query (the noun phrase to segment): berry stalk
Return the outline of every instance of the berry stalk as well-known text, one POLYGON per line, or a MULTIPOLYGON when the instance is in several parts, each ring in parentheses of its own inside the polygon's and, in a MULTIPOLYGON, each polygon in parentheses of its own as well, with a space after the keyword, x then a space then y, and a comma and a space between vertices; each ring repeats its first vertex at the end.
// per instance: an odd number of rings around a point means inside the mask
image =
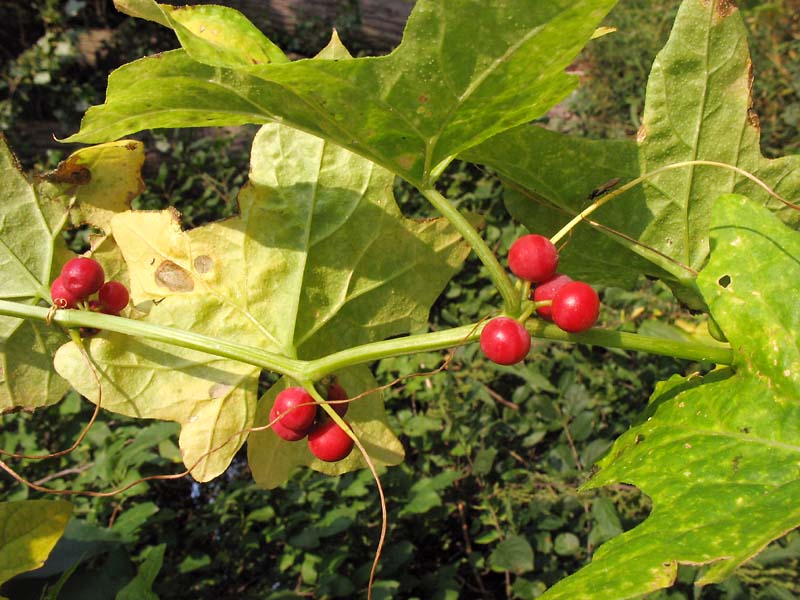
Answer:
POLYGON ((520 312, 520 297, 506 271, 481 236, 463 215, 453 206, 449 200, 433 188, 420 188, 421 192, 431 203, 451 224, 462 236, 471 247, 488 271, 488 275, 503 298, 505 312, 512 316, 520 312))

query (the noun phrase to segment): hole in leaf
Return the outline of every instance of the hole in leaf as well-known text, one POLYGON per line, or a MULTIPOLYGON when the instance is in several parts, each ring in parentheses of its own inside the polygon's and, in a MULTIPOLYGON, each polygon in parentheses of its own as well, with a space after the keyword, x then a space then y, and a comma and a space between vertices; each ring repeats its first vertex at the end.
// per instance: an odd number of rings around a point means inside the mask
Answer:
POLYGON ((724 275, 718 279, 718 283, 721 287, 726 288, 730 285, 731 281, 732 281, 730 276, 728 275, 724 275))

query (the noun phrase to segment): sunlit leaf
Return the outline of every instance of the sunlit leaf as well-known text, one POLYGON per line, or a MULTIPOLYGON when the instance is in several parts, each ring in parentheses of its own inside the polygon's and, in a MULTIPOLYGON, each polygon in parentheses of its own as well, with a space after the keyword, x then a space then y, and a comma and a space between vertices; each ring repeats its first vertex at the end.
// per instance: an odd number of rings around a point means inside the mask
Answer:
POLYGON ((591 36, 601 18, 614 5, 614 0, 548 0, 532 4, 526 0, 505 0, 501 2, 420 0, 411 13, 401 45, 390 56, 337 61, 313 60, 233 69, 203 64, 189 47, 133 62, 110 75, 106 103, 88 110, 80 132, 67 139, 72 142, 106 141, 146 128, 244 124, 278 120, 332 140, 419 184, 438 172, 459 152, 499 132, 538 117, 573 90, 577 79, 563 72, 591 36))
MULTIPOLYGON (((39 299, 49 300, 49 283, 55 243, 67 215, 65 205, 41 198, 19 170, 18 165, 4 138, 0 136, 0 262, 0 298, 25 302, 34 302, 39 299)), ((17 407, 32 408, 54 403, 60 399, 69 387, 52 370, 51 356, 66 337, 59 329, 41 323, 0 316, 0 412, 17 407)))
POLYGON ((643 524, 603 545, 587 567, 553 587, 544 598, 632 598, 673 584, 679 564, 710 565, 701 583, 719 582, 775 538, 800 525, 798 462, 800 458, 800 314, 795 299, 793 282, 800 281, 800 235, 781 223, 777 217, 742 196, 725 196, 716 202, 711 227, 711 258, 697 280, 704 298, 730 341, 736 355, 733 369, 720 369, 702 377, 675 377, 658 385, 642 421, 621 437, 600 464, 601 470, 589 483, 590 488, 619 482, 632 483, 653 499, 653 511, 643 524))
POLYGON ((63 533, 72 512, 72 504, 61 500, 29 500, 25 501, 0 503, 0 584, 20 573, 33 570, 42 565, 63 533))
MULTIPOLYGON (((321 139, 278 125, 267 125, 257 135, 252 152, 250 182, 239 195, 240 216, 183 232, 174 211, 130 211, 113 218, 111 230, 129 269, 134 318, 256 346, 286 356, 308 359, 425 327, 430 306, 467 255, 468 247, 443 218, 416 222, 402 216, 392 197, 393 176, 370 162, 321 139)), ((134 416, 173 420, 182 424, 180 444, 187 466, 253 423, 258 368, 142 340, 132 341, 121 335, 101 334, 87 344, 102 380, 102 404, 106 408, 134 416)), ((80 392, 95 402, 98 398, 98 383, 76 347, 68 343, 58 353, 55 366, 80 392)), ((220 474, 247 435, 241 435, 202 463, 192 475, 204 481, 220 474)), ((384 450, 395 457, 391 439, 380 429, 378 442, 389 444, 384 450)))
POLYGON ((115 0, 116 8, 130 15, 154 21, 174 30, 184 48, 195 61, 210 65, 224 67, 248 67, 253 65, 289 62, 282 51, 265 36, 241 13, 234 9, 218 5, 182 6, 172 6, 168 4, 158 4, 153 0, 115 0))
MULTIPOLYGON (((800 158, 794 155, 771 161, 760 154, 758 118, 752 110, 751 85, 752 74, 745 27, 737 9, 730 3, 687 0, 681 6, 670 39, 655 61, 648 83, 644 115, 638 138, 638 162, 632 146, 619 141, 585 141, 524 126, 496 137, 465 154, 468 160, 489 164, 525 193, 509 193, 509 210, 533 230, 554 231, 587 206, 589 193, 607 182, 619 178, 623 184, 637 176, 684 160, 710 160, 737 166, 759 177, 790 201, 800 199, 800 158)), ((746 195, 756 203, 766 205, 793 227, 800 223, 800 212, 786 207, 744 176, 716 166, 691 166, 667 171, 605 205, 589 218, 623 235, 603 229, 590 235, 587 224, 580 224, 564 253, 564 262, 579 273, 583 264, 603 282, 602 265, 608 263, 610 283, 627 284, 636 273, 671 273, 670 279, 686 279, 690 272, 681 265, 697 270, 703 265, 708 253, 708 231, 712 202, 722 193, 734 192, 746 195), (632 252, 653 263, 647 267, 632 252), (620 250, 612 240, 632 251, 620 250)))
POLYGON ((89 224, 106 232, 110 232, 110 219, 117 212, 129 209, 131 201, 145 189, 140 173, 145 157, 143 143, 133 140, 121 140, 78 150, 60 163, 57 169, 44 175, 42 190, 46 195, 64 197, 73 202, 70 212, 74 225, 89 224))

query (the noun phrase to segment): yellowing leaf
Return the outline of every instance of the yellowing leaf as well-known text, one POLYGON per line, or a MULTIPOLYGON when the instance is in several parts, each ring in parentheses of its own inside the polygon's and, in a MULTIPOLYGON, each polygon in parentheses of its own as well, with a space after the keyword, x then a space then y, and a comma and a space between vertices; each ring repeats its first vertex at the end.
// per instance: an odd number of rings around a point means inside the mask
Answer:
MULTIPOLYGON (((402 217, 392 195, 393 175, 374 164, 324 140, 283 126, 269 124, 258 133, 252 153, 250 182, 239 195, 240 216, 182 232, 174 211, 127 211, 112 219, 112 234, 128 266, 133 301, 139 310, 130 311, 134 318, 252 345, 284 356, 311 359, 356 345, 419 329, 426 325, 429 308, 466 257, 469 248, 443 218, 419 222, 402 217)), ((252 424, 258 369, 161 344, 129 340, 120 335, 102 334, 87 344, 103 384, 103 406, 128 415, 174 420, 182 424, 180 444, 186 462, 252 424), (219 398, 209 391, 226 389, 219 398)), ((355 423, 382 462, 397 461, 398 446, 386 427, 380 399, 365 402, 374 411, 355 423)), ((69 343, 60 350, 55 361, 59 372, 92 401, 97 401, 97 383, 77 349, 69 343)), ((213 456, 194 476, 206 480, 222 471, 244 437, 213 456)))
POLYGON ((45 194, 74 197, 75 203, 71 209, 71 220, 77 224, 87 223, 108 233, 110 219, 115 213, 128 209, 132 200, 144 190, 141 172, 145 156, 143 143, 133 140, 122 140, 79 149, 59 164, 56 170, 43 176, 45 194))
POLYGON ((0 584, 21 573, 38 568, 42 565, 63 533, 72 512, 72 504, 61 500, 28 500, 24 501, 0 503, 0 584))

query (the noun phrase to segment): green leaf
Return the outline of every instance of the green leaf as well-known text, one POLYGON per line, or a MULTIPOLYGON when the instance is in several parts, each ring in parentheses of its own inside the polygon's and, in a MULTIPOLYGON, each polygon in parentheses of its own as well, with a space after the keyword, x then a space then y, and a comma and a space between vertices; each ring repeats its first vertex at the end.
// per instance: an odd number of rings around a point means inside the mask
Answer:
POLYGON ((530 545, 526 539, 516 534, 511 534, 498 544, 489 557, 489 561, 493 570, 498 571, 510 571, 516 574, 522 574, 533 570, 533 551, 530 545))
MULTIPOLYGON (((642 174, 679 161, 699 159, 717 161, 737 166, 756 175, 786 198, 796 198, 800 192, 800 157, 794 155, 772 161, 761 156, 759 120, 752 109, 752 65, 748 51, 747 32, 739 12, 731 3, 687 0, 681 5, 669 41, 655 59, 648 82, 645 109, 638 136, 642 174)), ((789 224, 800 224, 800 212, 792 210, 768 196, 764 190, 730 170, 706 166, 696 166, 669 171, 649 180, 646 186, 647 205, 653 215, 651 223, 639 236, 640 241, 697 270, 704 264, 709 251, 708 232, 713 201, 723 193, 736 192, 747 196, 756 203, 767 205, 789 224)))
POLYGON ((166 544, 160 544, 160 545, 148 548, 145 554, 144 560, 139 567, 137 574, 129 583, 116 594, 115 600, 158 600, 159 596, 152 591, 152 586, 162 566, 166 544))
POLYGON ((72 142, 107 141, 144 128, 225 125, 266 122, 277 119, 347 147, 419 185, 440 172, 456 154, 499 132, 538 117, 573 90, 577 79, 563 72, 591 36, 597 24, 614 4, 614 0, 545 0, 533 6, 526 0, 506 0, 502 2, 419 0, 411 13, 401 45, 390 56, 337 61, 303 60, 292 63, 235 68, 202 64, 188 48, 136 61, 110 75, 105 105, 88 110, 80 131, 66 140, 72 142))
POLYGON ((59 500, 26 500, 26 501, 0 503, 0 584, 18 574, 41 567, 65 529, 73 508, 70 503, 59 500))
MULTIPOLYGON (((20 171, 16 159, 0 135, 0 263, 0 298, 31 302, 49 298, 49 284, 54 245, 67 216, 65 205, 41 199, 20 171)), ((0 318, 0 412, 19 407, 34 408, 58 402, 68 388, 64 381, 53 372, 51 356, 66 337, 59 329, 42 324, 9 317, 0 318)))
POLYGON ((679 564, 710 565, 700 584, 720 581, 774 539, 800 524, 798 462, 800 458, 800 316, 795 299, 793 282, 800 281, 800 235, 783 224, 775 215, 745 197, 729 195, 716 201, 711 226, 711 258, 698 279, 699 288, 714 317, 725 332, 736 354, 733 369, 718 369, 705 376, 684 378, 676 376, 658 386, 640 423, 621 436, 600 464, 602 470, 588 483, 591 488, 625 481, 636 485, 653 500, 653 512, 643 524, 603 545, 587 567, 553 587, 544 598, 633 598, 673 584, 679 564))
MULTIPOLYGON (((687 0, 682 4, 668 43, 658 55, 649 78, 642 126, 638 135, 638 163, 631 144, 619 141, 591 141, 567 137, 526 125, 502 134, 463 154, 465 159, 490 165, 512 183, 506 200, 510 211, 532 230, 552 233, 587 206, 591 191, 618 177, 624 183, 642 174, 685 160, 707 160, 726 163, 753 173, 789 200, 800 196, 800 157, 790 156, 775 160, 766 159, 760 153, 758 119, 751 109, 751 64, 747 47, 747 34, 738 11, 730 3, 687 0)), ((765 191, 749 180, 728 169, 711 166, 678 167, 649 179, 647 183, 612 200, 589 217, 604 227, 591 233, 588 224, 579 224, 563 253, 563 270, 591 281, 627 286, 641 273, 681 281, 691 274, 680 265, 699 271, 708 255, 708 232, 712 203, 721 193, 738 192, 775 211, 784 221, 795 227, 800 221, 800 213, 769 197, 765 191), (607 226, 623 235, 609 232, 607 226)))
MULTIPOLYGON (((356 447, 348 457, 335 463, 328 463, 315 458, 308 448, 306 441, 289 442, 278 437, 272 429, 252 433, 248 442, 248 461, 253 477, 258 485, 267 489, 272 489, 284 483, 298 466, 307 466, 322 473, 337 475, 362 468, 367 464, 356 447)), ((388 427, 381 392, 375 392, 350 403, 346 417, 376 466, 399 464, 404 458, 403 446, 388 427)), ((357 367, 337 374, 338 380, 352 397, 377 387, 377 383, 367 367, 357 367)), ((291 383, 284 379, 273 386, 259 401, 256 423, 260 426, 269 423, 269 413, 276 395, 291 383)))
POLYGON ((154 21, 174 30, 182 46, 193 59, 201 63, 213 66, 239 68, 263 64, 289 62, 285 54, 260 31, 240 11, 222 6, 171 6, 167 4, 158 4, 153 0, 114 0, 117 8, 129 15, 154 21))
MULTIPOLYGON (((591 203, 590 197, 596 189, 615 181, 634 179, 639 173, 636 144, 626 141, 592 140, 572 137, 532 125, 524 125, 498 135, 461 155, 466 160, 490 166, 503 177, 505 186, 504 199, 509 213, 533 232, 551 237, 575 215, 591 203)), ((586 222, 577 226, 559 253, 559 271, 594 284, 631 288, 642 273, 662 277, 669 275, 634 252, 619 245, 631 245, 610 230, 634 232, 645 228, 649 214, 644 205, 643 194, 640 187, 617 201, 624 204, 625 211, 619 211, 613 202, 589 217, 610 229, 596 229, 586 222)))
POLYGON ((344 60, 354 58, 343 44, 340 39, 337 31, 334 28, 330 41, 315 57, 316 59, 327 60, 344 60))

